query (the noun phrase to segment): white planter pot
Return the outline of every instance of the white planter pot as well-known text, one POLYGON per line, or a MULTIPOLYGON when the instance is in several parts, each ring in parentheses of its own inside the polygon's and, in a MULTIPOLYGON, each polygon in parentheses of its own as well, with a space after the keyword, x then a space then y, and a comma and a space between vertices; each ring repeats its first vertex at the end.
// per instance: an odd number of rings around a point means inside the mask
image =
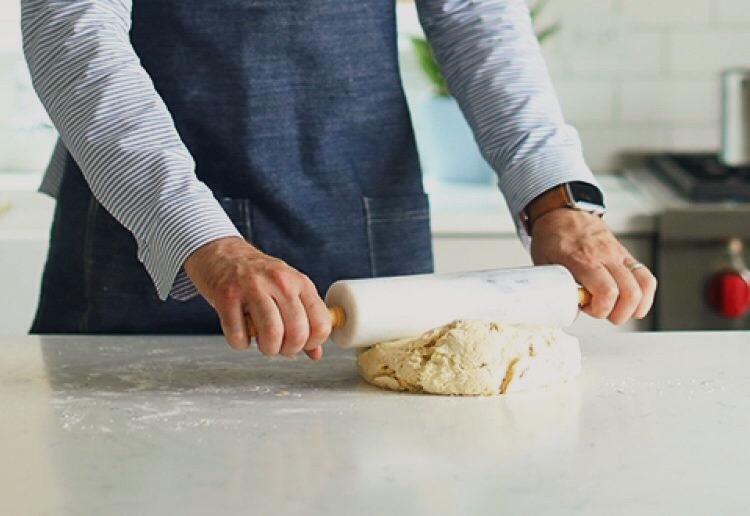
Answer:
POLYGON ((412 118, 421 162, 425 175, 443 181, 453 182, 489 184, 493 182, 495 175, 492 169, 481 155, 471 131, 454 98, 428 95, 415 100, 411 106, 412 118))

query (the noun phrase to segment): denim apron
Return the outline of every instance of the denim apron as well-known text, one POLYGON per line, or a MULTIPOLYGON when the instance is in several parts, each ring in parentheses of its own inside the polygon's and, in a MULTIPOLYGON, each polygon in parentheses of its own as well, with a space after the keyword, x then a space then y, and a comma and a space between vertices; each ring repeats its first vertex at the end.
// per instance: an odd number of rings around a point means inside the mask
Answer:
MULTIPOLYGON (((399 74, 396 41, 394 0, 213 0, 134 0, 131 42, 173 117, 178 131, 196 162, 196 176, 208 185, 239 231, 252 244, 310 276, 321 294, 337 279, 431 272, 432 260, 428 205, 423 189, 413 133, 399 74)), ((134 237, 94 199, 75 162, 69 157, 59 195, 39 305, 32 333, 219 333, 218 317, 200 296, 186 302, 158 299, 150 277, 137 259, 134 237)))

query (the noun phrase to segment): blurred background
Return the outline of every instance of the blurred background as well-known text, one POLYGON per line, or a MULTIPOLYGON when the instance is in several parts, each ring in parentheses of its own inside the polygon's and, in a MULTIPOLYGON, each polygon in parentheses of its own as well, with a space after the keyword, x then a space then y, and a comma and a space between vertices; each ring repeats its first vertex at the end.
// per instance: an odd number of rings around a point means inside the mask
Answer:
MULTIPOLYGON (((559 23, 559 31, 542 43, 542 48, 566 117, 580 131, 587 160, 592 168, 600 172, 612 171, 623 165, 622 156, 630 151, 696 150, 701 152, 719 148, 720 74, 725 69, 750 65, 750 4, 745 0, 549 0, 535 23, 538 29, 559 23)), ((415 96, 430 90, 406 41, 402 41, 405 82, 415 96)), ((401 34, 421 34, 412 2, 400 2, 401 34)))
MULTIPOLYGON (((744 0, 551 0, 545 7, 536 24, 541 27, 559 23, 560 30, 544 42, 542 48, 567 119, 579 129, 589 164, 597 171, 613 170, 620 166, 623 152, 630 150, 716 150, 719 145, 719 73, 725 69, 750 63, 750 5, 744 0)), ((0 4, 0 172, 40 172, 54 141, 54 133, 32 90, 23 58, 19 23, 20 11, 19 2, 7 1, 0 4)), ((401 44, 405 83, 412 97, 430 91, 430 84, 422 73, 408 39, 402 38, 401 44)), ((421 34, 412 2, 399 2, 400 34, 421 34)))

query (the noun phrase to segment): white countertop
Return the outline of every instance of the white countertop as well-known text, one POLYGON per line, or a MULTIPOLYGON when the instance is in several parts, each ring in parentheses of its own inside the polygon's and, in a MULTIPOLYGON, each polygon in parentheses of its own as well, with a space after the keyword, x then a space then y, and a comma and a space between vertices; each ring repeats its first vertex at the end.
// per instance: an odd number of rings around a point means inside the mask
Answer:
POLYGON ((0 337, 0 487, 0 514, 96 515, 199 514, 594 514, 746 514, 750 497, 746 478, 750 457, 750 332, 729 333, 617 334, 583 339, 584 371, 579 379, 564 385, 497 398, 457 398, 389 393, 368 386, 358 379, 351 354, 332 350, 322 363, 281 359, 268 361, 253 351, 241 354, 226 349, 220 338, 0 337))

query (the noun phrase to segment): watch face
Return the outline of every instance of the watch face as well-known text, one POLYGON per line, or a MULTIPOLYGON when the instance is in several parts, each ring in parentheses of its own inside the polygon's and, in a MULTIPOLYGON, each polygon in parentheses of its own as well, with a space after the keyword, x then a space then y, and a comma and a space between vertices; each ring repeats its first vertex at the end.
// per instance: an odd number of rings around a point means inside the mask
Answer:
POLYGON ((603 208, 604 206, 604 201, 602 193, 597 187, 588 183, 577 181, 568 183, 569 191, 574 202, 582 204, 591 205, 603 208))

